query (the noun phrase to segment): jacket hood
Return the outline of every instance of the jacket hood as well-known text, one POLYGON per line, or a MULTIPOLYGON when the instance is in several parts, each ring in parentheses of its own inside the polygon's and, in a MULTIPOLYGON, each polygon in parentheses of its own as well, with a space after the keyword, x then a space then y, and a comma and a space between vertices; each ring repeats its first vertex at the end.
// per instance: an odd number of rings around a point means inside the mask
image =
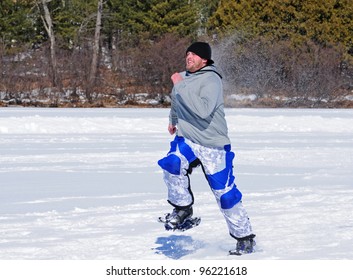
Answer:
POLYGON ((213 65, 207 65, 202 68, 194 72, 192 72, 186 71, 186 76, 190 75, 194 75, 195 73, 195 75, 202 74, 206 72, 212 72, 216 73, 222 80, 222 77, 217 68, 213 65))

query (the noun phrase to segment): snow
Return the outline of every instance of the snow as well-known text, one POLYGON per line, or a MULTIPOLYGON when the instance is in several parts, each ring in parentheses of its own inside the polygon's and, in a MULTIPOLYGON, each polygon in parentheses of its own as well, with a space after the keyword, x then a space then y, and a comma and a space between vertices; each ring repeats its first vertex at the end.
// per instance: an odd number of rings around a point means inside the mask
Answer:
POLYGON ((336 260, 353 260, 353 125, 353 110, 293 109, 226 109, 230 138, 237 157, 234 162, 237 184, 243 195, 243 202, 248 212, 257 238, 256 253, 239 257, 227 255, 228 250, 234 248, 235 242, 228 234, 225 222, 218 209, 214 198, 200 170, 192 175, 191 180, 195 198, 194 213, 202 218, 201 226, 182 233, 164 231, 163 226, 156 222, 157 217, 172 210, 166 201, 166 188, 162 179, 162 173, 156 162, 166 154, 172 137, 167 133, 168 109, 66 109, 0 108, 0 260, 76 260, 107 260, 111 259, 132 260, 231 260, 336 260))

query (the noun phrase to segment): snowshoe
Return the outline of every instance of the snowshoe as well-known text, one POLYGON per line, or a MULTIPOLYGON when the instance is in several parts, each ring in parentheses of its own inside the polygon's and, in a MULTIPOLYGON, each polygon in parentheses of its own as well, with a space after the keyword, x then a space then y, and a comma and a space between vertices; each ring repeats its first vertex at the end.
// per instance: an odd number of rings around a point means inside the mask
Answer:
POLYGON ((171 224, 170 222, 166 223, 165 224, 165 229, 169 231, 171 230, 174 231, 185 231, 199 225, 201 221, 201 218, 199 217, 191 217, 186 219, 185 219, 183 223, 175 225, 171 224))
POLYGON ((197 217, 192 217, 193 213, 193 210, 191 206, 190 208, 184 209, 174 209, 172 213, 169 213, 164 216, 166 217, 159 217, 158 221, 162 223, 164 223, 165 229, 169 231, 171 230, 184 231, 199 225, 201 221, 201 218, 197 217))

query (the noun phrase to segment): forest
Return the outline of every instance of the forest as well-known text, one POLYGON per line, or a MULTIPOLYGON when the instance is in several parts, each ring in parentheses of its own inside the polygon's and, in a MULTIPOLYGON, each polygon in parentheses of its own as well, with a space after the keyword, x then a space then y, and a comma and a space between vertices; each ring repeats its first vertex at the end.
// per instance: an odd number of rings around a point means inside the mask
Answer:
POLYGON ((151 0, 0 0, 0 106, 87 107, 114 107, 127 106, 166 107, 170 105, 169 97, 172 85, 170 78, 172 73, 184 70, 185 49, 194 41, 208 41, 212 47, 213 60, 223 75, 225 105, 229 107, 299 107, 322 108, 353 108, 353 0, 151 0))

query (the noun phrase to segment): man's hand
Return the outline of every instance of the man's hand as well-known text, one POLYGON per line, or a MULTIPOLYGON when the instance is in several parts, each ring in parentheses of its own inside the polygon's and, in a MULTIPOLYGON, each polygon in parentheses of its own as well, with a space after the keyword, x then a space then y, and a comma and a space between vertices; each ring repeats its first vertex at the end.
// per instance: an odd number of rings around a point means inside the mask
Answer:
POLYGON ((174 73, 171 77, 171 79, 174 85, 183 80, 183 78, 180 73, 174 73))
POLYGON ((176 132, 176 126, 175 126, 171 124, 168 125, 168 130, 171 135, 175 134, 176 132))

